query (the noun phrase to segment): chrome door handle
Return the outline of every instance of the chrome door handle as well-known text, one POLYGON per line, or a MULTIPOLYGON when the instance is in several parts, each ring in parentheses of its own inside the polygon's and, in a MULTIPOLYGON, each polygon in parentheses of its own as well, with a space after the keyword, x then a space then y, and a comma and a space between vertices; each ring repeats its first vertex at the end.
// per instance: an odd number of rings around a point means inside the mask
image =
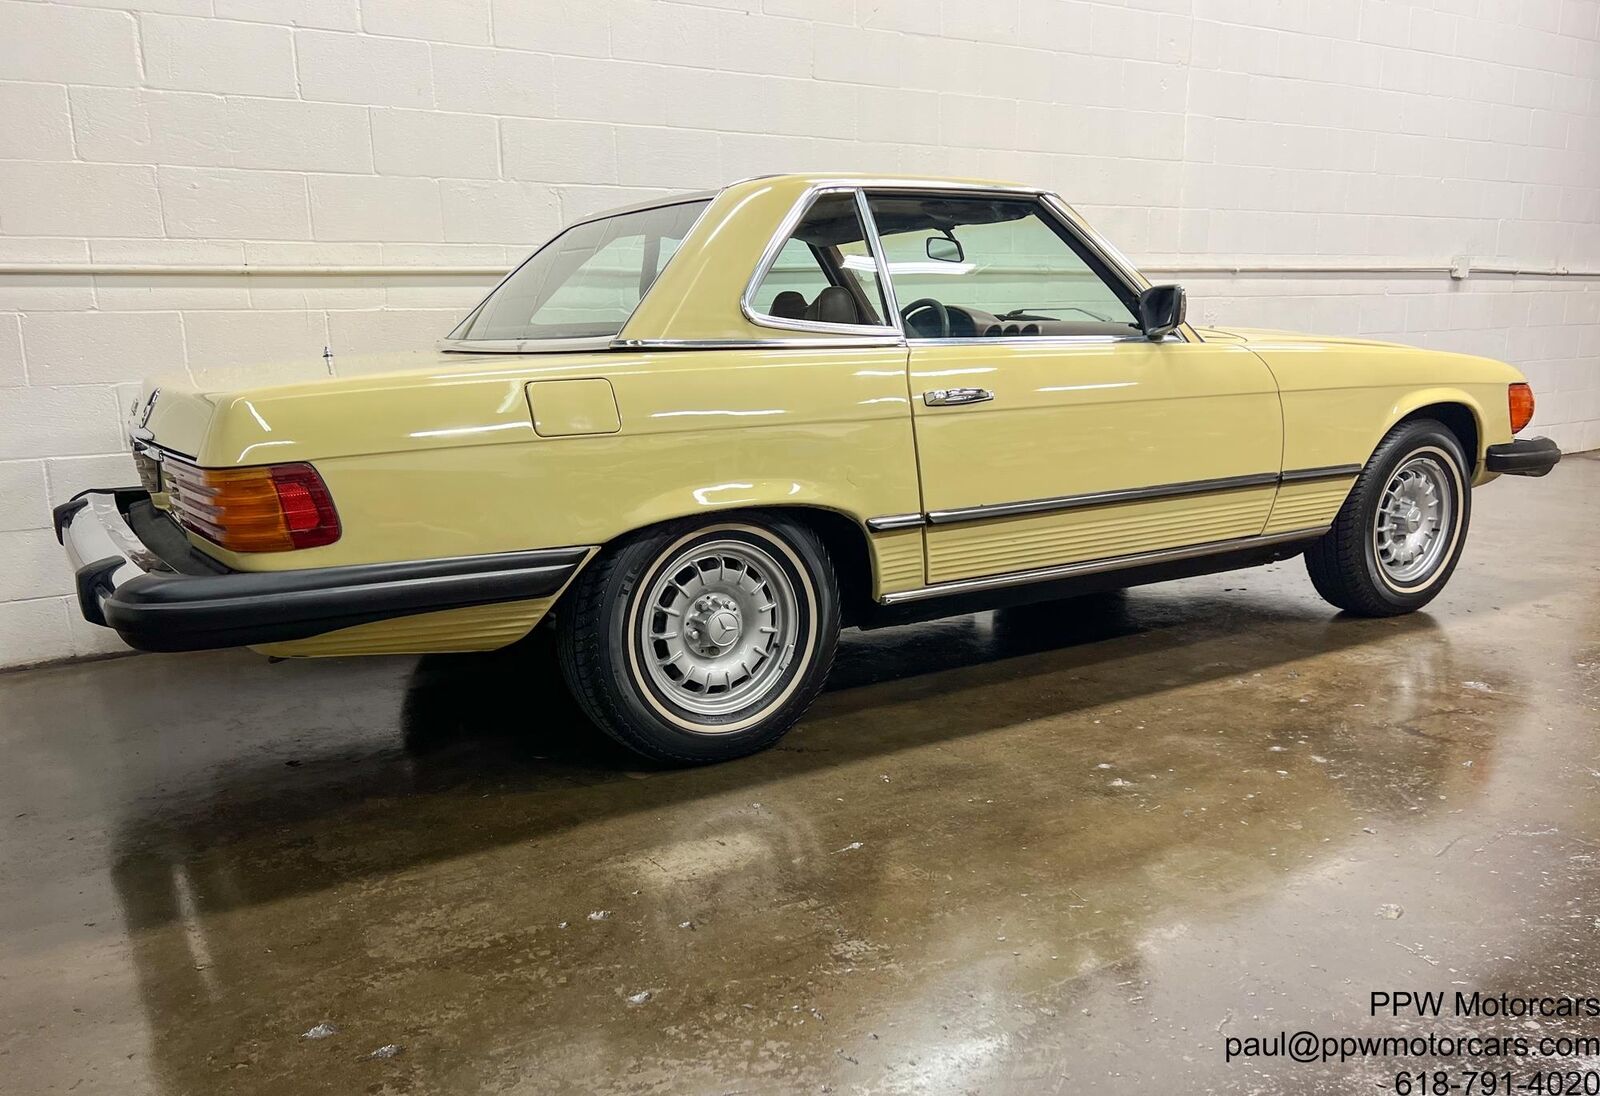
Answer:
POLYGON ((926 406, 946 406, 972 404, 994 400, 994 393, 987 389, 972 387, 927 390, 923 394, 923 400, 926 406))

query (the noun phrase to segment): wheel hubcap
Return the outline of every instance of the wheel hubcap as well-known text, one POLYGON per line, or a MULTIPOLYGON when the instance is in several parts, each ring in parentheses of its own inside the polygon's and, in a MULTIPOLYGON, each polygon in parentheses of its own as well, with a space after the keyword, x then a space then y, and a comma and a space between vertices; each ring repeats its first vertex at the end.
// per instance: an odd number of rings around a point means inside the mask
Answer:
POLYGON ((739 604, 726 594, 706 594, 696 599, 685 619, 686 646, 700 656, 710 658, 721 655, 738 643, 743 631, 739 604))
POLYGON ((719 715, 743 709, 764 696, 781 681, 794 652, 800 625, 796 594, 787 572, 763 549, 746 541, 730 539, 693 545, 661 567, 649 589, 639 617, 639 636, 645 671, 656 690, 674 704, 700 716, 719 715))
POLYGON ((1375 515, 1374 546, 1379 564, 1391 580, 1400 585, 1414 584, 1429 576, 1439 565, 1448 549, 1455 508, 1448 471, 1433 455, 1418 455, 1407 460, 1397 469, 1384 490, 1375 515))

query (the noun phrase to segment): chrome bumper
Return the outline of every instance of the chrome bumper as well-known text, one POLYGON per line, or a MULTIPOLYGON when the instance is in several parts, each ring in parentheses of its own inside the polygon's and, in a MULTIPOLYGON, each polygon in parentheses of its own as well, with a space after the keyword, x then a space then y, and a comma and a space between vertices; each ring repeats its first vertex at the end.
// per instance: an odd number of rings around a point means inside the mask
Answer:
POLYGON ((93 624, 107 625, 101 601, 123 584, 152 571, 169 569, 143 543, 128 525, 118 501, 120 495, 147 497, 142 488, 118 488, 104 491, 84 492, 53 510, 53 527, 77 577, 77 594, 82 615, 93 624))

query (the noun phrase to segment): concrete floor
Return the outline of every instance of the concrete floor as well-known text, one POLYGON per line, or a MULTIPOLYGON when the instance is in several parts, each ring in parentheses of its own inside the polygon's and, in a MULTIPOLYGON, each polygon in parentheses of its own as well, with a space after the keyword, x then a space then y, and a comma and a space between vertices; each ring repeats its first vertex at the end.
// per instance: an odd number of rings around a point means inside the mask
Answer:
POLYGON ((1308 1029, 1327 1035, 1460 1030, 1462 1025, 1368 1017, 1372 989, 1596 993, 1600 979, 1600 459, 1571 458, 1545 481, 1506 480, 1479 493, 1467 555, 1446 594, 1426 613, 1384 622, 1337 618, 1313 593, 1298 562, 1105 597, 845 638, 833 687, 777 751, 717 768, 650 773, 588 732, 522 652, 481 657, 269 664, 251 655, 150 656, 0 675, 0 1089, 8 1093, 601 1092, 1008 1092, 1163 1091, 1345 1092, 1391 1083, 1396 1063, 1224 1062, 1224 1038, 1308 1029))

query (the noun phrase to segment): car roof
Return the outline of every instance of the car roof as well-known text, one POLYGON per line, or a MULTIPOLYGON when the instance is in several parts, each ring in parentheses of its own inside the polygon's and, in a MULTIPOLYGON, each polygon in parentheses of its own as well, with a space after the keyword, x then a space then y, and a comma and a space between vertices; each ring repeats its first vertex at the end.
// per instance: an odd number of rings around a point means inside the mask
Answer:
MULTIPOLYGON (((859 334, 820 324, 787 325, 778 331, 767 317, 758 323, 745 299, 755 273, 782 244, 811 196, 821 188, 938 190, 973 194, 1042 196, 1082 229, 1081 220, 1046 188, 993 180, 900 174, 811 172, 761 176, 736 181, 718 190, 667 194, 587 216, 565 227, 633 212, 695 202, 707 204, 613 341, 604 344, 614 348, 689 348, 730 346, 867 346, 879 341, 902 342, 898 333, 868 327, 859 334)), ((1131 280, 1143 280, 1124 260, 1118 264, 1131 280)), ((576 340, 550 340, 550 351, 576 340)), ((524 341, 516 349, 531 349, 524 341)))
POLYGON ((898 186, 969 187, 1005 189, 1038 190, 1011 181, 979 178, 875 173, 824 172, 820 173, 796 173, 755 177, 741 182, 758 181, 762 179, 792 181, 815 185, 825 183, 851 184, 863 186, 898 186))
POLYGON ((979 189, 1042 194, 1046 188, 1031 187, 1009 181, 974 178, 868 173, 815 172, 760 175, 739 180, 720 188, 670 193, 597 211, 572 222, 565 227, 665 206, 712 200, 729 190, 759 184, 797 185, 805 189, 815 186, 828 185, 898 188, 979 189))
MULTIPOLYGON (((722 345, 730 342, 838 345, 841 333, 821 330, 773 330, 769 324, 757 324, 743 304, 748 285, 769 249, 781 244, 807 197, 819 188, 836 187, 932 189, 982 193, 1046 194, 1046 189, 986 180, 858 173, 798 173, 751 178, 730 184, 717 192, 620 332, 615 344, 636 347, 722 345)), ((658 199, 657 206, 705 198, 704 194, 658 199)), ((851 345, 864 345, 866 333, 842 336, 851 345)))

